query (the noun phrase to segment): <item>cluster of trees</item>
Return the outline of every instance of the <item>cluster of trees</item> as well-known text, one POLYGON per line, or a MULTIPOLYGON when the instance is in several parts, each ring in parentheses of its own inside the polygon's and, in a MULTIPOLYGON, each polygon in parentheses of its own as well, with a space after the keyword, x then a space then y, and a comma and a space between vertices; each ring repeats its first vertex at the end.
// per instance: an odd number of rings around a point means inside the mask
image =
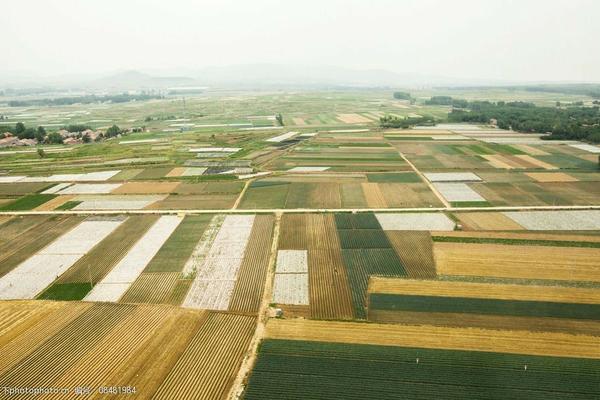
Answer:
POLYGON ((414 117, 401 118, 394 116, 387 115, 380 118, 380 126, 383 128, 400 128, 404 129, 412 127, 416 125, 435 125, 435 120, 432 116, 414 117))
POLYGON ((93 129, 88 125, 80 124, 72 124, 65 126, 61 127, 61 129, 63 129, 69 132, 81 132, 89 129, 93 129))
POLYGON ((425 102, 426 105, 442 105, 451 106, 457 108, 467 108, 469 103, 467 100, 461 99, 456 99, 449 96, 434 96, 425 102))
POLYGON ((112 126, 108 128, 104 134, 105 137, 114 137, 124 132, 116 125, 112 125, 112 126))
POLYGON ((12 100, 8 102, 8 105, 12 107, 48 106, 60 106, 76 104, 105 103, 103 102, 121 103, 133 101, 139 101, 165 98, 161 95, 141 94, 131 95, 133 94, 122 93, 124 94, 109 95, 99 96, 93 95, 70 97, 50 98, 30 100, 12 100))
POLYGON ((453 109, 448 116, 449 122, 465 122, 488 123, 493 119, 497 121, 498 127, 522 132, 543 133, 551 133, 546 139, 573 140, 585 140, 598 143, 600 139, 600 107, 569 107, 565 108, 547 107, 539 107, 532 103, 522 102, 501 102, 475 101, 468 104, 469 111, 453 109))
POLYGON ((393 94, 394 99, 403 100, 411 100, 412 98, 411 94, 407 92, 395 91, 393 94))
POLYGON ((549 84, 529 85, 495 86, 469 86, 445 88, 443 89, 458 90, 491 90, 504 89, 512 91, 523 91, 549 93, 558 93, 589 96, 593 98, 600 99, 600 84, 594 84, 582 83, 580 84, 549 84))
POLYGON ((43 126, 39 126, 36 128, 30 127, 26 127, 24 123, 18 122, 14 127, 8 126, 2 126, 2 133, 0 133, 0 139, 5 137, 5 132, 9 132, 15 135, 20 139, 35 139, 39 143, 62 144, 63 140, 61 135, 55 132, 48 134, 43 126))

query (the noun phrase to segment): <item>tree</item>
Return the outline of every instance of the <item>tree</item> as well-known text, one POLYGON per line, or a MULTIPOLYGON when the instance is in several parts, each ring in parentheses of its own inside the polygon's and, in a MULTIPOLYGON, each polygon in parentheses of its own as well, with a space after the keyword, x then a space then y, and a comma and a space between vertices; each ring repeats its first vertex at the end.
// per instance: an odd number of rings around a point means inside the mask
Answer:
POLYGON ((39 143, 43 143, 45 139, 46 135, 46 131, 44 127, 43 126, 39 126, 36 131, 35 134, 35 138, 38 142, 39 143))
POLYGON ((282 126, 284 125, 283 120, 282 114, 280 113, 276 115, 276 119, 279 125, 282 126))
POLYGON ((44 158, 45 156, 45 152, 43 148, 38 148, 37 151, 37 153, 40 158, 44 158))
POLYGON ((20 139, 34 139, 35 137, 36 132, 34 128, 25 128, 25 130, 16 135, 20 139))
POLYGON ((90 135, 86 134, 82 136, 82 139, 83 143, 90 143, 91 141, 90 135))
POLYGON ((394 92, 393 95, 394 99, 405 100, 411 100, 412 98, 411 94, 407 92, 403 92, 397 91, 398 92, 394 92))
POLYGON ((52 144, 63 144, 63 139, 61 135, 57 132, 51 132, 47 137, 48 142, 52 144))
POLYGON ((26 127, 25 126, 22 122, 18 122, 15 127, 15 131, 14 133, 18 135, 25 131, 26 127))
POLYGON ((122 133, 121 129, 116 125, 112 125, 114 126, 109 127, 106 132, 106 137, 113 137, 118 135, 122 133))

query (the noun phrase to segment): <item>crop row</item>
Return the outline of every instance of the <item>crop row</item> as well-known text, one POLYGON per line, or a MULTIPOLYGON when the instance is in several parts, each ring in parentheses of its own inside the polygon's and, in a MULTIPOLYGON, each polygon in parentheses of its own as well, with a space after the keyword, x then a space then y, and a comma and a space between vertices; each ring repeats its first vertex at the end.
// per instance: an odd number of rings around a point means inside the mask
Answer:
POLYGON ((248 384, 245 399, 273 399, 277 398, 296 399, 344 399, 433 398, 443 393, 443 398, 457 399, 472 398, 505 399, 560 399, 565 398, 580 399, 596 397, 600 392, 598 377, 595 373, 600 365, 599 360, 516 355, 467 351, 427 349, 286 340, 266 340, 262 345, 258 360, 248 384))

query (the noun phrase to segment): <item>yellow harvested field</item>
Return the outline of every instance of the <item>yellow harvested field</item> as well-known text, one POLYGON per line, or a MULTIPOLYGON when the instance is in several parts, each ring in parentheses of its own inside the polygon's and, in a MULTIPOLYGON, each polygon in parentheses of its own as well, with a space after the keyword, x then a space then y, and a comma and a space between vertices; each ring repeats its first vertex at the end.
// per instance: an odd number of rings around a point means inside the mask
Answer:
POLYGON ((600 322, 592 320, 582 320, 562 318, 536 317, 524 317, 462 313, 430 312, 416 312, 370 309, 368 313, 368 320, 372 322, 415 325, 430 325, 452 327, 467 327, 487 329, 521 330, 533 332, 560 332, 572 334, 581 334, 595 336, 600 336, 600 322))
POLYGON ((344 123, 352 124, 359 123, 368 123, 372 122, 372 120, 361 115, 353 113, 348 113, 350 114, 339 114, 337 115, 337 119, 344 123))
POLYGON ((53 210, 69 201, 70 201, 76 196, 74 195, 62 195, 54 198, 41 205, 34 209, 34 211, 49 211, 53 210))
POLYGON ((557 169, 559 168, 555 166, 537 159, 529 155, 516 155, 516 157, 520 158, 520 159, 530 163, 540 168, 551 170, 557 169))
POLYGON ((380 188, 378 183, 369 183, 363 182, 361 184, 363 191, 368 207, 373 208, 387 208, 388 206, 387 202, 380 188))
POLYGON ((502 232, 470 231, 449 231, 447 232, 431 232, 431 236, 446 237, 457 237, 480 238, 520 239, 529 240, 556 241, 589 242, 600 242, 600 235, 584 235, 555 233, 540 233, 531 231, 515 232, 502 232))
POLYGON ((174 167, 170 172, 165 175, 165 177, 178 177, 182 175, 186 169, 185 167, 174 167))
POLYGON ((503 156, 499 155, 482 155, 482 157, 486 159, 493 167, 497 168, 508 169, 512 169, 516 167, 514 166, 507 161, 503 156))
POLYGON ((598 346, 598 337, 586 335, 573 335, 565 333, 492 330, 473 328, 461 328, 439 327, 427 325, 404 325, 326 321, 290 319, 270 319, 266 327, 266 337, 276 339, 317 341, 346 343, 384 345, 441 349, 498 352, 521 354, 574 357, 600 359, 600 346, 598 346))
POLYGON ((579 180, 565 173, 558 172, 546 173, 536 173, 533 172, 524 174, 539 182, 575 182, 579 180))
POLYGON ((127 182, 111 192, 114 194, 166 194, 174 192, 181 182, 127 182))
POLYGON ((434 253, 438 274, 443 275, 493 277, 531 279, 539 279, 600 282, 600 248, 588 248, 508 245, 488 244, 454 243, 435 242, 434 247, 434 253))
POLYGON ((509 300, 557 302, 591 304, 600 304, 600 290, 587 288, 552 286, 518 285, 514 284, 499 284, 447 281, 402 279, 394 278, 372 277, 369 282, 368 293, 419 295, 453 297, 482 298, 509 300))
POLYGON ((463 226, 463 229, 472 230, 484 230, 488 231, 501 230, 523 230, 524 228, 500 212, 470 212, 466 213, 456 213, 455 215, 463 226))
POLYGON ((539 148, 534 147, 529 145, 515 145, 511 146, 514 147, 520 150, 525 152, 530 155, 535 156, 546 155, 550 155, 547 152, 539 148))
MULTIPOLYGON (((80 385, 101 386, 136 386, 135 398, 220 399, 227 398, 243 359, 247 352, 256 326, 256 318, 251 316, 184 309, 170 306, 98 303, 33 301, 0 301, 0 354, 0 383, 12 387, 75 387, 80 385)), ((91 398, 107 398, 100 393, 94 392, 91 398)), ((48 398, 68 398, 57 395, 48 398)))

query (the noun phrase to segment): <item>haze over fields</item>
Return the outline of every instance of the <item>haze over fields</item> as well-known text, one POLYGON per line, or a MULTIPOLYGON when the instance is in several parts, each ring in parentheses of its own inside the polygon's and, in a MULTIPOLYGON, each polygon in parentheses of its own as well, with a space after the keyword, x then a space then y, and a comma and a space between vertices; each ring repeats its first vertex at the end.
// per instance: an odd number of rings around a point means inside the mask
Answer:
POLYGON ((4 62, 0 64, 0 83, 47 82, 82 82, 109 76, 119 71, 138 70, 157 76, 177 76, 193 78, 205 84, 276 81, 338 84, 342 83, 406 85, 447 84, 491 84, 537 82, 600 82, 600 52, 596 51, 600 34, 600 2, 592 0, 525 0, 453 1, 431 0, 379 1, 343 0, 287 2, 260 0, 248 2, 228 0, 210 1, 179 0, 170 2, 146 0, 87 2, 68 0, 23 0, 4 7, 0 15, 2 29, 4 62))

